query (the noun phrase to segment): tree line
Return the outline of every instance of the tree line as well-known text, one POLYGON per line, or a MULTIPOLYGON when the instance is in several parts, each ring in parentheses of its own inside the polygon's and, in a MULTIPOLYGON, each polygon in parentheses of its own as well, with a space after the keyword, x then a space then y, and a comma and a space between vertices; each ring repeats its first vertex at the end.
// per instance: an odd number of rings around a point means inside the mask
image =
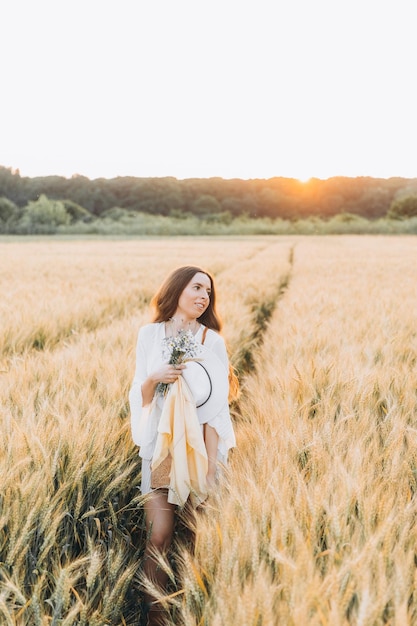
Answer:
POLYGON ((46 224, 50 219, 62 224, 108 216, 116 211, 141 213, 159 216, 181 217, 189 215, 204 219, 216 218, 225 220, 237 217, 295 220, 313 217, 327 219, 340 214, 352 214, 372 220, 386 216, 396 217, 417 215, 417 178, 409 179, 398 177, 386 179, 367 177, 335 177, 324 180, 313 178, 306 182, 290 178, 277 177, 268 179, 241 179, 203 178, 179 180, 173 177, 155 178, 124 177, 91 179, 77 174, 69 178, 60 176, 22 177, 19 171, 0 166, 0 223, 9 220, 21 223, 35 218, 46 224))

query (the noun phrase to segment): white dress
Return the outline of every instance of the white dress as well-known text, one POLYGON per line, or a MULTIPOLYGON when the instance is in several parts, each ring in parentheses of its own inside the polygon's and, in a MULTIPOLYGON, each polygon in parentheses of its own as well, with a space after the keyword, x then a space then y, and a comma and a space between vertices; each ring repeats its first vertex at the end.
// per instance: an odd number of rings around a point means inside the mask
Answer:
MULTIPOLYGON (((141 388, 143 383, 151 373, 159 369, 164 362, 162 354, 162 346, 165 335, 165 322, 148 324, 142 327, 139 332, 136 349, 136 367, 134 379, 129 394, 131 425, 132 438, 135 444, 139 446, 139 454, 142 459, 142 481, 141 492, 145 494, 151 492, 150 479, 151 472, 150 468, 158 433, 158 425, 162 407, 163 398, 158 398, 156 410, 150 413, 149 406, 143 407, 141 388)), ((218 459, 221 464, 226 465, 229 449, 236 445, 235 436, 230 416, 229 408, 227 401, 219 412, 205 421, 219 434, 218 451, 218 459)), ((229 367, 226 347, 223 338, 215 331, 208 328, 204 343, 205 347, 213 351, 224 365, 226 373, 229 367)), ((195 336, 196 340, 201 342, 204 326, 201 326, 195 336)))

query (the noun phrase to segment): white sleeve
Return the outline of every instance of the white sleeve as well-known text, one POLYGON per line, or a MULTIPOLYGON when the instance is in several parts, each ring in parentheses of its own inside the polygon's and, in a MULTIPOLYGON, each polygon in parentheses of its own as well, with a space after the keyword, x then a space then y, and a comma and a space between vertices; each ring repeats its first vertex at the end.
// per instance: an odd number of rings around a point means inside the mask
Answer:
MULTIPOLYGON (((226 402, 219 413, 208 420, 208 424, 215 429, 219 436, 218 453, 218 458, 222 463, 226 464, 228 450, 236 446, 235 434, 231 420, 228 403, 226 402)), ((229 361, 226 346, 224 340, 219 334, 214 331, 207 332, 207 338, 205 345, 212 350, 225 366, 226 372, 229 372, 229 361)))
POLYGON ((132 439, 136 445, 140 445, 141 424, 142 410, 143 412, 142 401, 142 392, 141 388, 143 383, 147 377, 147 351, 149 347, 147 339, 146 327, 142 327, 139 331, 136 348, 136 367, 133 382, 129 393, 130 413, 132 439))
POLYGON ((229 361, 226 347, 225 343, 223 339, 220 335, 217 335, 216 340, 211 347, 211 349, 221 361, 224 365, 227 372, 229 369, 229 361))
POLYGON ((222 336, 215 331, 208 329, 204 345, 216 354, 216 355, 221 361, 224 365, 227 372, 229 368, 229 361, 226 347, 225 342, 222 336))

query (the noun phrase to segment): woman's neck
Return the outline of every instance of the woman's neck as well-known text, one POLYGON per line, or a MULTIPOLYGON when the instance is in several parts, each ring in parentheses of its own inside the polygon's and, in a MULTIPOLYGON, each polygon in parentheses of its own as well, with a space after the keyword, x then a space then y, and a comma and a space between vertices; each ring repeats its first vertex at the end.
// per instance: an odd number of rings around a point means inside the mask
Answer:
POLYGON ((199 330, 200 324, 195 317, 190 319, 180 314, 177 314, 170 318, 167 324, 170 328, 171 334, 175 335, 182 330, 188 331, 189 329, 194 335, 199 330))

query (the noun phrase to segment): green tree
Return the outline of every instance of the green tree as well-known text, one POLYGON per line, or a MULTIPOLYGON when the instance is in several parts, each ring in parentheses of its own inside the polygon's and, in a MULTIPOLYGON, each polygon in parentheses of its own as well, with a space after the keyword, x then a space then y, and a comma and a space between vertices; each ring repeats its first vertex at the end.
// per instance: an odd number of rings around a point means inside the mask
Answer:
POLYGON ((203 194, 196 199, 193 203, 192 208, 193 213, 200 216, 209 215, 213 213, 217 213, 221 212, 221 207, 217 199, 212 196, 207 194, 203 194))
POLYGON ((37 201, 30 201, 25 208, 19 225, 21 230, 28 233, 51 233, 56 232, 58 226, 63 225, 68 225, 71 221, 71 217, 66 210, 63 202, 49 199, 46 195, 42 194, 37 201))
POLYGON ((417 195, 411 195, 409 196, 395 200, 391 203, 390 207, 387 213, 387 217, 393 219, 400 219, 413 217, 417 216, 417 195))
POLYGON ((0 197, 0 222, 4 223, 8 221, 13 218, 13 216, 17 214, 18 209, 17 205, 6 197, 0 197))
POLYGON ((13 233, 18 232, 18 224, 21 217, 23 213, 23 208, 17 205, 9 199, 4 197, 0 197, 0 232, 5 233, 13 233))

